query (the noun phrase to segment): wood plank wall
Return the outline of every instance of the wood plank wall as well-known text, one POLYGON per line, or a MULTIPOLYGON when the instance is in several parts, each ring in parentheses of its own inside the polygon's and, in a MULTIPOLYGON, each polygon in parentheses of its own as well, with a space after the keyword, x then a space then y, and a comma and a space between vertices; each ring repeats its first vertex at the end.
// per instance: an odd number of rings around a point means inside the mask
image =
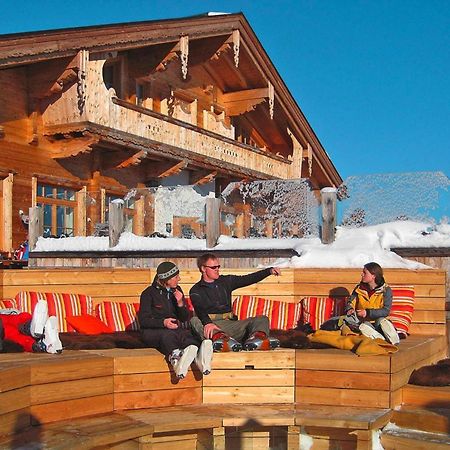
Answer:
MULTIPOLYGON (((58 269, 52 270, 37 269, 1 270, 0 298, 12 298, 21 290, 35 290, 39 291, 84 293, 92 296, 96 303, 105 300, 138 302, 140 294, 155 276, 155 269, 58 269)), ((292 302, 298 301, 307 296, 327 296, 331 294, 341 295, 351 291, 360 278, 360 269, 283 269, 280 277, 272 276, 257 284, 236 290, 235 294, 246 294, 292 302)), ((445 309, 446 297, 446 271, 437 269, 421 270, 387 269, 384 274, 389 285, 412 285, 416 289, 415 309, 411 330, 412 334, 446 334, 446 313, 445 309)), ((194 270, 181 271, 181 286, 187 294, 190 288, 199 278, 199 272, 194 270)), ((222 273, 246 274, 253 270, 234 269, 232 270, 223 270, 222 273)))

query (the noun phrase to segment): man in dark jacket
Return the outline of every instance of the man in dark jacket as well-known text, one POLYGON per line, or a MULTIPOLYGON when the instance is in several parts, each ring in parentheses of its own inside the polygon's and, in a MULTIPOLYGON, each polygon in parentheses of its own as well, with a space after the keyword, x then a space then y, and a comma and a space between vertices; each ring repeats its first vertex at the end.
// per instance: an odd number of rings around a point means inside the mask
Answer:
POLYGON ((150 347, 155 348, 165 355, 169 362, 173 367, 179 380, 185 377, 189 367, 194 360, 201 371, 205 376, 211 372, 212 344, 210 340, 201 341, 193 335, 190 329, 181 328, 181 323, 189 320, 189 314, 182 289, 178 285, 180 279, 178 266, 171 262, 167 261, 160 264, 157 269, 157 273, 152 284, 143 291, 140 298, 140 306, 138 317, 143 340, 150 347))
POLYGON ((233 290, 256 283, 271 275, 280 275, 280 270, 276 268, 268 268, 243 276, 230 275, 224 276, 219 274, 220 264, 218 259, 213 253, 206 253, 198 258, 197 265, 203 277, 190 289, 190 297, 197 316, 191 319, 191 324, 196 333, 203 339, 212 339, 214 351, 228 351, 253 350, 257 349, 266 350, 279 347, 279 340, 269 337, 269 318, 263 315, 242 320, 237 320, 232 311, 231 295, 233 290))

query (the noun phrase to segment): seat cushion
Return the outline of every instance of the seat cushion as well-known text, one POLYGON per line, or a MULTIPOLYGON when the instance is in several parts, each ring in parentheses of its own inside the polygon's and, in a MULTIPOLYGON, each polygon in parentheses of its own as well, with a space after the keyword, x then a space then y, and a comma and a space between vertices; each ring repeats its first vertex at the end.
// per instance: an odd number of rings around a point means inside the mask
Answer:
POLYGON ((414 310, 414 305, 415 291, 414 286, 391 286, 393 296, 393 300, 389 318, 399 333, 406 335, 408 336, 414 310))
POLYGON ((75 329, 79 333, 89 335, 95 335, 107 333, 111 333, 113 331, 97 317, 91 315, 85 314, 76 316, 67 316, 66 320, 71 327, 75 329))
POLYGON ((49 316, 56 316, 58 321, 59 331, 64 332, 72 332, 76 330, 65 321, 66 316, 75 316, 85 314, 94 315, 93 303, 91 297, 83 294, 53 293, 45 293, 33 291, 22 291, 17 294, 16 299, 17 306, 20 311, 32 314, 35 306, 39 300, 43 300, 47 301, 48 307, 48 312, 49 316))
POLYGON ((17 306, 15 299, 5 298, 7 299, 4 299, 0 300, 0 309, 18 309, 17 306))
POLYGON ((302 324, 310 323, 314 330, 318 330, 323 323, 333 317, 336 316, 342 315, 344 312, 346 297, 332 297, 311 296, 305 297, 301 300, 302 309, 301 320, 302 324))
POLYGON ((104 301, 96 305, 96 316, 113 331, 124 331, 139 330, 139 324, 137 316, 137 312, 139 311, 139 303, 132 303, 108 301, 104 301))
POLYGON ((250 317, 254 317, 258 315, 265 315, 269 318, 270 324, 270 329, 286 330, 295 328, 300 318, 301 312, 301 306, 299 302, 293 303, 256 297, 256 296, 243 295, 236 298, 233 303, 233 311, 240 321, 250 317))

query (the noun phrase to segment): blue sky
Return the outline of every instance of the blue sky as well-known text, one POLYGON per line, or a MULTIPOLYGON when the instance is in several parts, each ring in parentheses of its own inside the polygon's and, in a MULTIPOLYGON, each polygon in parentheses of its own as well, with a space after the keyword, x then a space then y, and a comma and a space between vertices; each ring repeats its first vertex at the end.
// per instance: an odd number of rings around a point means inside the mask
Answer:
POLYGON ((311 0, 185 1, 113 1, 79 0, 71 2, 26 0, 19 2, 1 1, 0 33, 7 33, 188 16, 209 11, 243 12, 343 178, 352 175, 386 172, 442 171, 450 177, 450 0, 380 0, 376 1, 348 0, 311 0))

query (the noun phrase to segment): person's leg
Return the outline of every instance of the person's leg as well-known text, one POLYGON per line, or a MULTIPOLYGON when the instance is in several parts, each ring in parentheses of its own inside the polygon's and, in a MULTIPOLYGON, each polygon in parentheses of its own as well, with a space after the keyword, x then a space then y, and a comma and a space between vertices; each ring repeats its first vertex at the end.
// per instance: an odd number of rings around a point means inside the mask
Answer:
POLYGON ((9 340, 21 346, 25 352, 32 352, 34 351, 33 347, 36 341, 32 336, 21 333, 20 328, 24 323, 29 323, 31 319, 31 315, 27 313, 20 313, 22 314, 8 315, 2 315, 1 318, 4 328, 4 339, 9 340))
POLYGON ((56 316, 51 316, 45 321, 44 332, 44 336, 42 339, 43 344, 45 345, 45 352, 54 354, 57 353, 61 353, 63 349, 62 344, 59 337, 59 332, 58 321, 56 316))
POLYGON ((398 333, 391 321, 386 318, 380 318, 375 321, 375 327, 381 330, 382 334, 385 336, 386 340, 392 344, 396 345, 399 344, 400 340, 398 333))
POLYGON ((40 338, 44 336, 44 330, 48 317, 48 306, 47 301, 43 300, 39 300, 36 304, 34 308, 32 318, 30 323, 29 332, 33 338, 40 338))
POLYGON ((270 323, 268 317, 264 315, 246 319, 246 334, 247 338, 244 343, 244 350, 250 351, 253 350, 268 350, 278 348, 280 345, 280 341, 274 337, 270 337, 270 323))
POLYGON ((208 339, 202 340, 202 342, 197 353, 195 360, 196 365, 203 374, 203 375, 207 375, 211 372, 212 368, 213 346, 212 340, 208 339))
MULTIPOLYGON (((223 320, 217 320, 212 322, 219 327, 221 331, 215 333, 212 338, 213 344, 213 348, 215 352, 239 351, 242 349, 242 345, 234 338, 229 336, 228 332, 223 329, 223 327, 228 328, 227 326, 228 322, 235 322, 237 321, 223 320)), ((201 340, 205 340, 204 332, 204 328, 202 323, 197 317, 193 317, 190 322, 194 334, 198 336, 201 340)))
POLYGON ((380 339, 385 340, 384 336, 375 329, 375 328, 370 322, 366 321, 367 322, 362 322, 359 326, 359 330, 361 334, 372 339, 380 339))

